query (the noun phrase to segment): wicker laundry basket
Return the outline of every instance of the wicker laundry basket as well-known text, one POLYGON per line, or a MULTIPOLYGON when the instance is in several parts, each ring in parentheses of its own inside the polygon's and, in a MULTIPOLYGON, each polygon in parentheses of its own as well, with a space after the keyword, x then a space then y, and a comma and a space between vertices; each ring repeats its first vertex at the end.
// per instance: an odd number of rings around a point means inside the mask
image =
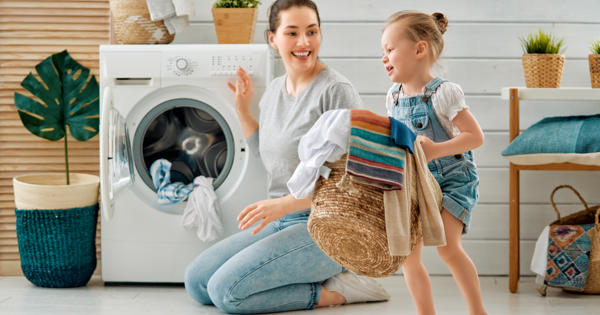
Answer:
MULTIPOLYGON (((326 179, 321 177, 317 182, 313 196, 310 216, 308 222, 308 231, 318 246, 331 258, 346 268, 358 274, 374 277, 384 277, 394 274, 400 267, 406 258, 405 256, 390 256, 385 226, 385 216, 383 204, 383 192, 375 188, 354 183, 359 192, 351 194, 340 190, 336 185, 344 175, 346 159, 344 157, 336 162, 326 164, 331 170, 330 177, 326 179)), ((411 251, 422 237, 422 232, 419 217, 418 210, 411 212, 411 251)))
MULTIPOLYGON (((594 223, 594 227, 587 231, 591 244, 590 247, 588 271, 587 277, 585 280, 585 286, 583 292, 571 290, 567 288, 562 288, 566 291, 571 291, 581 293, 596 294, 600 294, 600 225, 599 221, 600 211, 600 206, 590 207, 576 189, 569 185, 559 185, 552 192, 550 198, 551 203, 557 215, 557 219, 550 224, 550 227, 557 226, 562 227, 573 226, 577 226, 594 223), (560 212, 556 206, 554 199, 554 195, 559 189, 567 188, 573 191, 583 204, 585 209, 561 218, 560 212)), ((544 296, 546 289, 544 285, 542 288, 537 289, 544 296)))
POLYGON ((152 21, 147 7, 146 0, 110 0, 110 4, 111 22, 116 41, 121 44, 167 44, 173 41, 175 35, 169 33, 162 20, 156 21, 152 21))
POLYGON ((522 60, 525 77, 526 85, 527 88, 559 88, 561 84, 562 74, 565 56, 561 54, 524 54, 522 60))

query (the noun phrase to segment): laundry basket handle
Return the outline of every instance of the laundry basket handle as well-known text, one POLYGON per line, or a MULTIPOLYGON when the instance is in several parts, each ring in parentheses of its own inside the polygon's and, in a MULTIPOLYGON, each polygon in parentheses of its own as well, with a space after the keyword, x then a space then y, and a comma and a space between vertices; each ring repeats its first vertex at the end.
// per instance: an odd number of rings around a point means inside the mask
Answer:
POLYGON ((595 226, 596 230, 600 230, 599 220, 600 212, 600 206, 599 206, 596 211, 595 216, 595 226))
MULTIPOLYGON (((569 185, 558 185, 552 192, 550 198, 551 203, 557 215, 557 220, 560 220, 561 216, 559 211, 557 208, 553 198, 555 193, 560 189, 564 188, 568 188, 572 190, 580 200, 582 202, 586 209, 590 207, 588 205, 586 202, 576 189, 569 185)), ((596 224, 598 224, 598 213, 597 211, 596 218, 596 224)))

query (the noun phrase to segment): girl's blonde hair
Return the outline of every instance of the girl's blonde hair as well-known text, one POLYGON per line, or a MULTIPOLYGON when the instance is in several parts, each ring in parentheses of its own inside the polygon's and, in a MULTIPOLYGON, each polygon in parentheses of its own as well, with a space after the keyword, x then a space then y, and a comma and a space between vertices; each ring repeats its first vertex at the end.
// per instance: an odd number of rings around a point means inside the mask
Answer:
POLYGON ((444 46, 443 35, 447 29, 448 21, 444 13, 436 12, 431 15, 415 11, 399 11, 390 16, 384 29, 397 22, 402 22, 408 36, 412 40, 416 42, 423 40, 427 41, 431 49, 433 60, 431 61, 435 62, 441 54, 444 46))

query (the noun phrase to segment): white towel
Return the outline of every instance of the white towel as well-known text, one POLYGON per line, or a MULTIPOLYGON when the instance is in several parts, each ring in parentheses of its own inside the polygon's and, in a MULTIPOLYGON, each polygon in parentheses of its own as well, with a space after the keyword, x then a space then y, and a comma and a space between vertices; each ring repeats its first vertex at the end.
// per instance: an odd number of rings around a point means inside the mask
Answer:
POLYGON ((146 1, 151 18, 152 21, 160 20, 164 20, 165 25, 170 34, 174 34, 180 32, 188 26, 189 26, 189 16, 195 16, 195 2, 192 0, 146 0, 146 1))
POLYGON ((194 178, 194 188, 190 195, 182 217, 182 224, 184 228, 189 230, 197 227, 197 235, 200 240, 206 242, 212 241, 218 239, 222 234, 224 229, 218 213, 219 209, 216 195, 212 183, 212 178, 201 176, 194 178))
POLYGON ((547 259, 548 248, 549 238, 549 226, 546 226, 539 236, 537 241, 535 247, 530 267, 531 271, 535 273, 538 277, 538 282, 540 277, 543 279, 546 273, 547 259))

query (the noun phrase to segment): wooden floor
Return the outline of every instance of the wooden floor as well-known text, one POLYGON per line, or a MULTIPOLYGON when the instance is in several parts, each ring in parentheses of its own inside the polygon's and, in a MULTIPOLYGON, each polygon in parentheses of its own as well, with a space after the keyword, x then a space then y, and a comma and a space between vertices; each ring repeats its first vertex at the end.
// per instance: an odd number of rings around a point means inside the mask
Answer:
MULTIPOLYGON (((182 286, 152 286, 146 285, 104 286, 102 281, 97 278, 92 279, 87 287, 68 289, 50 289, 35 287, 23 277, 0 277, 0 314, 29 314, 33 315, 78 314, 88 315, 109 314, 147 315, 152 314, 223 314, 213 306, 204 306, 197 303, 189 297, 182 286)), ((485 305, 489 314, 524 314, 528 315, 547 314, 560 314, 597 315, 600 311, 600 296, 583 295, 566 293, 561 290, 549 288, 547 297, 541 297, 535 289, 534 278, 528 277, 522 278, 519 284, 519 294, 509 294, 507 277, 481 277, 481 283, 485 305)), ((389 291, 392 297, 389 302, 347 305, 310 311, 289 312, 289 314, 339 315, 337 314, 358 315, 416 314, 402 276, 394 276, 379 280, 389 291)), ((434 276, 432 280, 435 301, 438 314, 468 314, 468 310, 452 278, 447 276, 434 276)))

